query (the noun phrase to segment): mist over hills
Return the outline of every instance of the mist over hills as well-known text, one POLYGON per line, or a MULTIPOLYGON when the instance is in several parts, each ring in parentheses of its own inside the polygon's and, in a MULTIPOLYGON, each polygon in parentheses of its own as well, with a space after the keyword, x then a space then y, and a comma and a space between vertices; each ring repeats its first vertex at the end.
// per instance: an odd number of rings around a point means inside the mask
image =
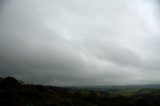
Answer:
POLYGON ((0 0, 0 83, 0 106, 160 106, 160 45, 160 4, 159 0, 0 0))

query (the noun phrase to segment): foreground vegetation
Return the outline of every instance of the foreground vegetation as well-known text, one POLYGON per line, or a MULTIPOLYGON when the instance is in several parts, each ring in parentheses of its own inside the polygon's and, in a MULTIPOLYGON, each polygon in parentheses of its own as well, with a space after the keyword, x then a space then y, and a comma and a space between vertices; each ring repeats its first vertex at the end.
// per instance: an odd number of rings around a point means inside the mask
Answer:
POLYGON ((88 89, 80 88, 67 88, 48 86, 25 84, 21 81, 19 81, 12 77, 7 77, 5 78, 0 78, 0 106, 160 106, 160 90, 158 89, 129 89, 119 89, 121 90, 115 89, 110 89, 106 90, 87 88, 88 89))

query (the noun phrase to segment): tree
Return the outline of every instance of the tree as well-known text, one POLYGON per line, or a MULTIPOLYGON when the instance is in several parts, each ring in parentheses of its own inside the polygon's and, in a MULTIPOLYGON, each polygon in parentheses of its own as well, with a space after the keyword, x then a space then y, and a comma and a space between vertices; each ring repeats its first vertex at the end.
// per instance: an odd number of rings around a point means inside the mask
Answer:
POLYGON ((2 83, 2 87, 6 89, 17 87, 19 84, 18 80, 14 79, 16 78, 11 77, 7 77, 3 79, 2 83))

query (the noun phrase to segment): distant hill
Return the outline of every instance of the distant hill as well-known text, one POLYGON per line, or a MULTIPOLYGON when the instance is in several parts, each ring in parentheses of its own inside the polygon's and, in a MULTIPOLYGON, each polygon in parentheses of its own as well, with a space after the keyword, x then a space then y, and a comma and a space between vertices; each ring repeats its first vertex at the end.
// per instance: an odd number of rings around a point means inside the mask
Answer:
POLYGON ((84 86, 72 87, 75 88, 84 88, 88 89, 86 88, 93 89, 153 89, 151 88, 159 89, 160 88, 160 84, 148 84, 144 85, 119 85, 121 86, 117 85, 114 85, 110 86, 112 85, 108 86, 84 86))

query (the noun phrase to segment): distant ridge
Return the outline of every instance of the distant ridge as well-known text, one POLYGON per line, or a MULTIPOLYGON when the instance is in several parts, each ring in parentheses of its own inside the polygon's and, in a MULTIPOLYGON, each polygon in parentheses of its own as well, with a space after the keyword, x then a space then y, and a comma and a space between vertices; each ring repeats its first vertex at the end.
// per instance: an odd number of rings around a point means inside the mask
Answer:
POLYGON ((160 84, 148 84, 144 85, 116 85, 102 86, 75 86, 77 87, 73 86, 70 88, 87 88, 100 89, 137 89, 135 88, 140 89, 148 89, 146 88, 150 89, 155 88, 156 89, 160 89, 160 84))

